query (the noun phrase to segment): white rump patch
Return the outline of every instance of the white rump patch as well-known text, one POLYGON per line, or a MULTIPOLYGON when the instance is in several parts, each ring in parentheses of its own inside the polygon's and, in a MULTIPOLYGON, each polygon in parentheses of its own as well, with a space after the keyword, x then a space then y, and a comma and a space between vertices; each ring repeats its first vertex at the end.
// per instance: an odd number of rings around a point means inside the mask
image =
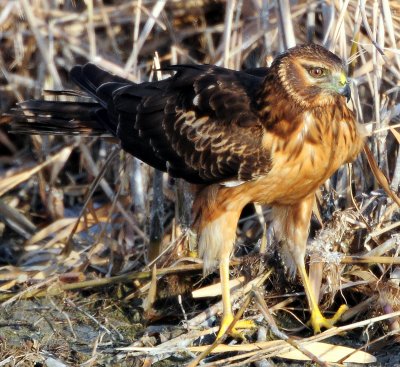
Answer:
POLYGON ((214 86, 216 85, 212 84, 208 86, 207 89, 212 89, 216 87, 214 86))
POLYGON ((236 187, 241 185, 245 183, 247 181, 234 180, 230 181, 222 182, 220 185, 227 187, 236 187))
POLYGON ((199 101, 200 95, 198 94, 194 97, 193 102, 193 103, 196 107, 197 106, 199 105, 199 101))

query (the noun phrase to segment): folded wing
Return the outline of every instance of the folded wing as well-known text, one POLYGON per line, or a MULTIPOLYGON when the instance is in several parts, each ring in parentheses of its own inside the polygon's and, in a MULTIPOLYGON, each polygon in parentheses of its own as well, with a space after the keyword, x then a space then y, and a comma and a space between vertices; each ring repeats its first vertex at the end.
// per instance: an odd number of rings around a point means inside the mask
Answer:
POLYGON ((209 65, 180 65, 168 67, 165 71, 172 71, 176 74, 170 78, 160 81, 137 84, 110 74, 92 64, 74 67, 71 71, 71 79, 92 98, 95 102, 30 101, 22 102, 20 110, 15 113, 14 131, 25 132, 72 134, 80 133, 97 134, 108 132, 119 139, 123 149, 147 163, 176 177, 180 177, 194 183, 213 183, 233 180, 246 181, 267 174, 270 163, 269 153, 261 146, 264 131, 258 117, 255 101, 268 69, 262 69, 258 72, 239 72, 209 65))

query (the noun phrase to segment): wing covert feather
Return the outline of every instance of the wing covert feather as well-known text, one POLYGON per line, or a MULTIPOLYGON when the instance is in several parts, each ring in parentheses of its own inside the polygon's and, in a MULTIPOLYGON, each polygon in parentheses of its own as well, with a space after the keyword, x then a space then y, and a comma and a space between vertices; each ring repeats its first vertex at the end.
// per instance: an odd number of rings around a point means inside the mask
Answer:
MULTIPOLYGON (((182 158, 187 166, 198 173, 201 178, 207 181, 215 182, 234 179, 244 181, 250 180, 265 174, 269 171, 270 162, 268 153, 262 146, 263 129, 252 103, 255 97, 254 91, 261 84, 262 79, 248 74, 215 67, 210 67, 193 78, 191 88, 186 88, 185 95, 180 91, 184 86, 179 82, 179 90, 174 89, 174 82, 168 91, 172 95, 168 99, 164 110, 165 116, 163 123, 164 130, 168 140, 176 153, 182 158)), ((178 79, 191 80, 184 73, 193 71, 183 69, 174 78, 178 79)), ((170 170, 174 170, 173 160, 170 164, 170 170)))

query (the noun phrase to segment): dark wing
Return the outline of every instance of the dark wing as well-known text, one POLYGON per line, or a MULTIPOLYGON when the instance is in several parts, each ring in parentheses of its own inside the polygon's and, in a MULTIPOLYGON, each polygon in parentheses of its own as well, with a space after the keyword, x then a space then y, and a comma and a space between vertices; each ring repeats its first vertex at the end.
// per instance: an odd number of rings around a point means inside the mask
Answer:
MULTIPOLYGON (((171 86, 171 94, 165 107, 165 119, 163 124, 166 134, 174 149, 189 167, 198 172, 200 177, 207 182, 218 182, 232 179, 242 181, 246 181, 267 173, 269 169, 269 156, 262 146, 262 139, 264 130, 258 119, 257 113, 253 102, 262 83, 263 79, 239 72, 212 66, 191 68, 185 67, 175 67, 178 71, 171 86)), ((175 167, 172 164, 169 168, 172 174, 176 171, 179 175, 179 166, 175 167)))
MULTIPOLYGON (((92 64, 87 65, 74 67, 71 72, 71 78, 84 90, 90 94, 97 103, 90 108, 90 116, 94 115, 101 128, 110 132, 120 140, 123 149, 147 163, 161 170, 168 171, 173 177, 180 177, 194 183, 210 183, 234 180, 247 181, 267 173, 270 165, 269 153, 263 148, 262 141, 264 130, 259 121, 254 101, 268 71, 264 69, 252 73, 239 72, 209 65, 196 66, 180 65, 166 68, 177 73, 172 77, 161 81, 136 84, 109 74, 92 64)), ((58 119, 63 117, 62 107, 65 102, 52 102, 59 105, 53 108, 52 116, 59 107, 58 119)))
POLYGON ((123 148, 129 152, 130 143, 126 141, 130 129, 134 128, 142 139, 152 147, 155 155, 166 162, 167 171, 174 177, 181 177, 191 182, 200 183, 210 183, 231 180, 249 180, 267 173, 270 162, 268 153, 262 147, 263 128, 259 121, 253 102, 264 78, 213 66, 182 66, 166 68, 177 72, 173 77, 159 82, 128 86, 113 93, 114 110, 120 114, 117 136, 121 139, 123 148), (137 106, 133 99, 138 97, 142 98, 137 106), (133 119, 136 123, 132 126, 133 119))

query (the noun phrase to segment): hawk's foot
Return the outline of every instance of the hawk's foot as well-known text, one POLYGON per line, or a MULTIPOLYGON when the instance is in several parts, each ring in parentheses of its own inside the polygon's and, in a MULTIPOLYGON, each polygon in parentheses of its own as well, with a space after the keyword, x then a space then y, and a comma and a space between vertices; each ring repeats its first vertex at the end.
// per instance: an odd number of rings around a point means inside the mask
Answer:
POLYGON ((344 313, 348 310, 348 306, 344 304, 345 305, 341 305, 337 312, 336 312, 332 318, 325 318, 321 313, 319 309, 319 308, 313 310, 311 316, 309 323, 313 329, 315 335, 321 332, 321 328, 325 328, 328 329, 333 327, 341 318, 344 313))
MULTIPOLYGON (((252 320, 248 320, 240 319, 242 320, 238 320, 228 334, 233 337, 237 339, 241 339, 244 340, 245 338, 243 333, 238 330, 241 329, 254 329, 258 326, 252 320)), ((229 315, 223 315, 219 331, 217 335, 217 339, 221 338, 226 332, 228 328, 232 322, 234 318, 232 314, 227 314, 229 315)))

